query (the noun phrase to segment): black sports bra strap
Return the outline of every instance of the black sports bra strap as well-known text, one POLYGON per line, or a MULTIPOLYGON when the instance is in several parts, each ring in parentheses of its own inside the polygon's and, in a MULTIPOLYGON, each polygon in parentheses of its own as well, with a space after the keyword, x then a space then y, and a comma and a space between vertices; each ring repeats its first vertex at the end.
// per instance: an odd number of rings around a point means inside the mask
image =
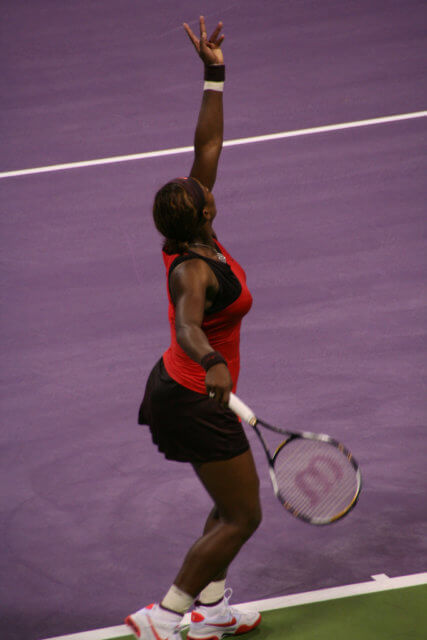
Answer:
POLYGON ((212 305, 209 310, 204 313, 208 315, 221 311, 234 302, 240 295, 242 291, 242 287, 238 279, 233 272, 229 265, 190 251, 188 254, 178 256, 172 263, 169 269, 168 276, 168 285, 170 295, 170 277, 174 269, 182 263, 191 259, 202 259, 209 265, 217 279, 219 286, 219 290, 212 305))

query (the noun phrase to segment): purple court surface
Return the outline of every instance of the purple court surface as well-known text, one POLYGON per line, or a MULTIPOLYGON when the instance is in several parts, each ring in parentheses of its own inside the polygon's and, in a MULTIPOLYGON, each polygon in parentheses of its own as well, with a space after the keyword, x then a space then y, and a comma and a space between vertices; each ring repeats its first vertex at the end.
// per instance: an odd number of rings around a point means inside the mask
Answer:
MULTIPOLYGON (((427 5, 421 0, 321 0, 185 2, 130 0, 2 0, 0 57, 2 70, 1 130, 2 393, 0 531, 0 639, 30 640, 119 624, 130 611, 161 597, 173 579, 184 553, 200 531, 211 503, 189 466, 165 461, 154 449, 147 429, 136 425, 137 409, 148 372, 168 344, 166 293, 159 238, 153 227, 150 210, 154 191, 169 178, 189 172, 191 152, 124 162, 13 176, 12 171, 190 146, 202 92, 202 67, 180 25, 187 20, 194 26, 201 12, 210 26, 220 19, 224 22, 226 64, 225 137, 229 140, 423 111, 427 105, 426 66, 427 5)), ((229 581, 238 602, 369 580, 371 574, 405 575, 426 570, 426 215, 426 117, 415 118, 224 148, 216 188, 218 237, 245 267, 255 304, 242 330, 242 367, 238 393, 264 418, 291 428, 327 432, 346 443, 362 466, 364 486, 359 505, 345 520, 330 527, 315 528, 295 520, 283 511, 272 494, 263 452, 249 432, 261 479, 264 522, 231 567, 229 581)))

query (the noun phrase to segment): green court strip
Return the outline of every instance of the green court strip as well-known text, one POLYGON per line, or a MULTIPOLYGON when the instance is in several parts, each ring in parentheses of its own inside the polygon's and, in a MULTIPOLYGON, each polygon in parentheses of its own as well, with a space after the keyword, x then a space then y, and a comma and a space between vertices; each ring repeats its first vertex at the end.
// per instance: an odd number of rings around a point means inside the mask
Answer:
MULTIPOLYGON (((403 577, 389 578, 383 574, 374 576, 372 581, 339 587, 317 590, 309 592, 237 605, 236 608, 259 610, 263 612, 263 620, 261 626, 246 636, 250 640, 421 640, 427 636, 427 572, 403 577)), ((128 634, 125 624, 119 626, 51 638, 50 640, 134 640, 133 636, 128 634)), ((189 622, 189 615, 184 621, 189 622)), ((187 635, 183 632, 183 640, 187 635)))
POLYGON ((263 613, 263 618, 259 628, 246 636, 250 640, 421 640, 427 636, 427 585, 369 594, 287 608, 263 613))

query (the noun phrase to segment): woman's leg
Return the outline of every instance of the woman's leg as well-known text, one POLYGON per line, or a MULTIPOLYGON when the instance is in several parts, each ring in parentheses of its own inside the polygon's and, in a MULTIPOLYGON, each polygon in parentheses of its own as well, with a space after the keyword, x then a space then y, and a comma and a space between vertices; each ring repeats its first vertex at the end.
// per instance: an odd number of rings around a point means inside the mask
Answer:
POLYGON ((251 451, 250 450, 227 461, 205 463, 195 468, 198 476, 215 503, 216 509, 210 514, 203 534, 190 549, 174 582, 175 587, 195 598, 210 581, 222 579, 225 575, 227 568, 245 542, 254 532, 261 522, 261 510, 259 498, 259 482, 251 451))
MULTIPOLYGON (((204 536, 217 526, 220 522, 220 515, 217 507, 215 505, 209 514, 204 527, 203 534, 204 536)), ((213 579, 214 582, 222 580, 225 580, 227 572, 228 567, 222 571, 217 575, 213 579)))

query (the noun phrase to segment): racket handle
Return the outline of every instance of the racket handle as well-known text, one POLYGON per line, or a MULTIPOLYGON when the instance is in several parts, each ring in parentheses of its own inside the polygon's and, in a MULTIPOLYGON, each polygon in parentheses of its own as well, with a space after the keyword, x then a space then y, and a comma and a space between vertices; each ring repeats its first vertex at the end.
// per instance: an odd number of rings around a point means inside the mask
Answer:
POLYGON ((256 425, 257 419, 253 411, 241 400, 234 394, 230 391, 229 404, 229 408, 236 414, 244 421, 252 425, 256 425))

